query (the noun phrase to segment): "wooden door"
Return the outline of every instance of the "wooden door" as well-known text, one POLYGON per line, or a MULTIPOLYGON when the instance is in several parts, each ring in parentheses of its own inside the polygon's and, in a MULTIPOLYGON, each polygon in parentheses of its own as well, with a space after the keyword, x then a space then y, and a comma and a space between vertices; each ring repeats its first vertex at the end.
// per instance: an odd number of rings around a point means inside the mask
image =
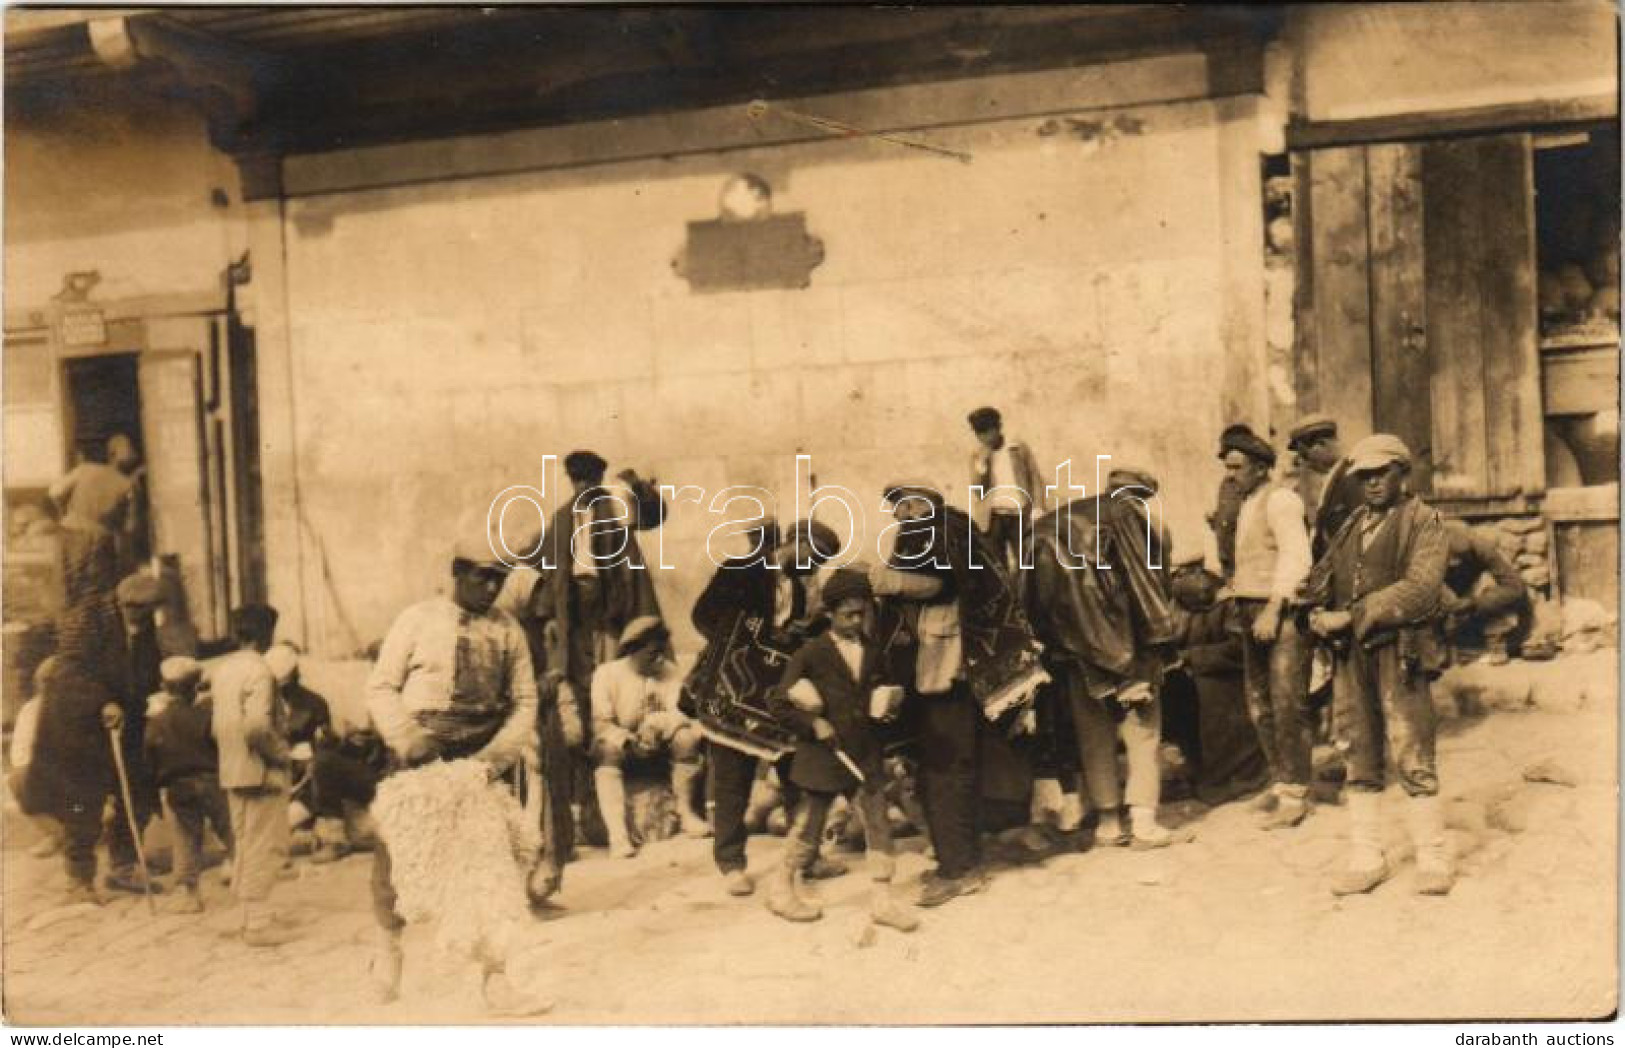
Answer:
POLYGON ((1401 435, 1416 455, 1418 489, 1442 500, 1510 503, 1543 492, 1544 470, 1539 379, 1531 143, 1528 134, 1514 133, 1443 140, 1325 148, 1296 153, 1300 240, 1297 327, 1298 396, 1303 410, 1324 410, 1338 419, 1347 444, 1373 430, 1401 435))
POLYGON ((224 636, 227 595, 220 574, 225 562, 215 521, 217 496, 211 491, 209 460, 205 436, 199 353, 188 349, 144 352, 139 363, 147 469, 147 487, 155 554, 177 556, 192 618, 204 635, 224 636))

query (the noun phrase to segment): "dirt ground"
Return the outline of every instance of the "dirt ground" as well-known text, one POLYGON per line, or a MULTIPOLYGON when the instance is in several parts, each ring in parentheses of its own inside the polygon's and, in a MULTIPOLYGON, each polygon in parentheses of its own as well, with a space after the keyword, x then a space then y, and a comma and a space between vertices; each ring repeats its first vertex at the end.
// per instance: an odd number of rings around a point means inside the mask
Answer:
MULTIPOLYGON (((820 923, 792 926, 770 916, 757 898, 728 898, 710 864, 707 840, 657 842, 627 862, 590 848, 569 870, 556 914, 528 929, 537 977, 557 1006, 541 1021, 559 1023, 1063 1022, 1239 1020, 1602 1017, 1616 1008, 1617 654, 1607 651, 1552 662, 1460 671, 1435 694, 1447 717, 1440 764, 1462 876, 1447 899, 1412 895, 1411 868, 1397 791, 1386 797, 1393 879, 1370 896, 1336 900, 1325 888, 1341 857, 1345 810, 1324 804, 1296 832, 1264 833, 1239 803, 1210 810, 1170 804, 1164 819, 1189 826, 1195 840, 1157 853, 1095 848, 1000 870, 988 891, 927 912, 917 934, 866 933, 862 871, 820 886, 827 914, 820 923), (1525 771, 1544 761, 1574 785, 1526 781, 1525 771)), ((7 1020, 22 1024, 483 1023, 473 973, 434 961, 425 928, 410 930, 403 1000, 385 1007, 364 1002, 370 923, 367 855, 320 867, 296 859, 297 877, 278 886, 277 898, 300 924, 297 942, 255 951, 221 934, 233 925, 225 887, 205 875, 206 915, 149 917, 139 899, 124 897, 100 909, 56 910, 60 861, 28 858, 29 832, 9 814, 4 853, 4 1001, 7 1020)), ((780 840, 753 838, 750 868, 758 874, 777 858, 780 840)), ((907 890, 927 865, 916 838, 900 869, 907 890)))

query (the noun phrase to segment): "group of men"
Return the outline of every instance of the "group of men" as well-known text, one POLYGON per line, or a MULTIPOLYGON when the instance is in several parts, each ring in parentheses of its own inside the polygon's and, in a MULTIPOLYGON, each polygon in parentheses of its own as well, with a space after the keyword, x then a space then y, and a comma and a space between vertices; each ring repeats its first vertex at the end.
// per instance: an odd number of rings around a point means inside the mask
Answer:
MULTIPOLYGON (((1256 802, 1264 828, 1287 831, 1310 815, 1316 662, 1331 679, 1331 733, 1346 764, 1350 859, 1330 890, 1367 892, 1387 878, 1379 802, 1391 756, 1408 801, 1420 892, 1445 894, 1453 878, 1439 806, 1429 681, 1441 666, 1440 622, 1490 616, 1499 630, 1526 597, 1479 543, 1454 541, 1439 515, 1408 490, 1412 454, 1398 438, 1379 433, 1342 452, 1334 419, 1311 416, 1290 431, 1299 476, 1274 477, 1275 448, 1244 425, 1224 431, 1213 563, 1168 565, 1173 539, 1148 509, 1159 481, 1144 469, 1114 469, 1104 492, 1048 508, 1032 451, 1005 436, 998 411, 972 412, 973 521, 927 480, 897 479, 882 492, 897 521, 896 542, 882 563, 830 567, 841 538, 823 522, 759 520, 744 535, 751 548, 721 565, 691 611, 707 649, 684 676, 635 534, 662 525, 666 510, 651 486, 628 470, 606 484, 607 462, 588 450, 565 458, 573 496, 555 514, 528 567, 509 569, 483 532, 457 539, 446 592, 403 610, 383 640, 366 687, 365 757, 332 751, 311 770, 319 793, 364 810, 381 776, 436 760, 476 759, 542 793, 544 850, 526 885, 538 905, 559 889, 565 864, 600 821, 612 855, 636 854, 625 780, 657 767, 667 776, 683 833, 709 836, 726 892, 745 897, 758 889, 746 870, 747 814, 758 779, 775 776, 789 810, 788 840, 763 893, 770 912, 789 921, 817 920, 823 909, 806 882, 846 872, 821 846, 827 821, 843 796, 863 827, 875 887, 873 921, 907 932, 920 923, 911 905, 933 907, 986 886, 983 837, 1049 784, 1069 798, 1062 829, 1090 827, 1085 844, 1161 848, 1178 839, 1160 821, 1164 695, 1197 646, 1190 608, 1238 646, 1245 705, 1269 780, 1256 802), (892 801, 899 767, 912 774, 935 867, 906 902, 893 893, 892 801), (1497 586, 1471 589, 1485 569, 1497 586)), ((104 807, 112 804, 113 881, 124 887, 153 784, 131 792, 126 764, 152 768, 177 820, 177 879, 193 901, 203 825, 230 840, 245 943, 271 946, 291 934, 267 901, 286 858, 294 752, 285 657, 273 655, 275 611, 255 605, 232 612, 235 651, 208 669, 209 712, 197 714, 202 667, 190 658, 157 660, 139 632, 165 626, 165 614, 119 617, 115 503, 123 489, 91 470, 71 484, 63 509, 68 594, 55 657, 41 669, 37 759, 21 788, 26 810, 63 822, 73 890, 88 898, 104 807), (135 661, 156 672, 171 699, 133 750, 145 712, 121 697, 146 693, 102 669, 135 661)), ((402 959, 388 847, 374 846, 372 893, 380 938, 371 969, 381 998, 398 994, 402 959)), ((487 999, 511 999, 500 956, 487 962, 487 999)))

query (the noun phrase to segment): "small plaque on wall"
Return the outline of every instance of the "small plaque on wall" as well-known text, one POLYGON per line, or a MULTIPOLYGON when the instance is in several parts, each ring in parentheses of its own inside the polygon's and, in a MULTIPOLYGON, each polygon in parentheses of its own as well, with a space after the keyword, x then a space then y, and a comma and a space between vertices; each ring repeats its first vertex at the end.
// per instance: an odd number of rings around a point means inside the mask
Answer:
POLYGON ((807 234, 803 212, 738 221, 724 219, 688 222, 687 244, 672 264, 678 275, 686 279, 694 292, 714 292, 771 289, 797 289, 809 287, 811 270, 823 261, 823 243, 807 234))
POLYGON ((62 313, 60 324, 60 334, 62 343, 69 347, 101 346, 107 342, 107 330, 103 313, 99 310, 75 310, 62 313))

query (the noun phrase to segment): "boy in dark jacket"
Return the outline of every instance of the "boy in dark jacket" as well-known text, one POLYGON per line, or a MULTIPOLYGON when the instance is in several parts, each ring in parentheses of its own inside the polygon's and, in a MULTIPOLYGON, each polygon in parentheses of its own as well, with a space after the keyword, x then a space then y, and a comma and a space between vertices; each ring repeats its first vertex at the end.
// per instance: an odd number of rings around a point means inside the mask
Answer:
POLYGON ((796 749, 789 777, 801 791, 782 860, 767 894, 767 906, 777 915, 791 921, 811 921, 821 917, 821 907, 798 892, 798 879, 816 854, 831 806, 838 795, 847 794, 863 821, 871 878, 876 882, 870 917, 874 922, 908 932, 918 927, 918 917, 892 899, 890 884, 896 866, 888 819, 882 745, 870 716, 871 695, 881 682, 877 648, 862 635, 873 598, 866 575, 859 571, 842 568, 824 584, 822 598, 831 618, 829 631, 807 642, 792 658, 770 702, 786 722, 797 725, 806 738, 796 749))
POLYGON ((174 841, 176 886, 182 891, 172 906, 177 913, 202 913, 203 906, 197 889, 205 826, 210 826, 229 850, 233 841, 226 799, 219 782, 219 755, 212 733, 213 704, 197 696, 203 675, 201 664, 187 656, 171 656, 160 664, 160 676, 166 701, 152 717, 145 734, 146 763, 168 802, 174 841))

